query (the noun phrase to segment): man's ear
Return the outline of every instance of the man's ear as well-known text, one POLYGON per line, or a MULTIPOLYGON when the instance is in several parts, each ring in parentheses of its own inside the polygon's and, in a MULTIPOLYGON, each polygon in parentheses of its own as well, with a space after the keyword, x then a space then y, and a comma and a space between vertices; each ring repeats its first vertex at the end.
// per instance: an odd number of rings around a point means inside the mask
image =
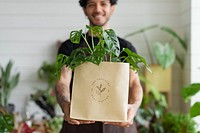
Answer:
POLYGON ((111 11, 112 15, 115 9, 115 6, 113 5, 111 5, 111 11))

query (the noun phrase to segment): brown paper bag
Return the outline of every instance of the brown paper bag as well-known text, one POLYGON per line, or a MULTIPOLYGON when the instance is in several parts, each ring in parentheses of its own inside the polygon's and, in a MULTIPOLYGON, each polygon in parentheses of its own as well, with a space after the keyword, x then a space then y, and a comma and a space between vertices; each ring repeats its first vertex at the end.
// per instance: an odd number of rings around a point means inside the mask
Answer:
POLYGON ((127 63, 105 62, 103 62, 98 66, 91 63, 85 63, 79 66, 75 69, 72 94, 71 105, 70 117, 72 118, 86 120, 104 121, 123 122, 127 121, 128 98, 129 78, 129 64, 127 63))

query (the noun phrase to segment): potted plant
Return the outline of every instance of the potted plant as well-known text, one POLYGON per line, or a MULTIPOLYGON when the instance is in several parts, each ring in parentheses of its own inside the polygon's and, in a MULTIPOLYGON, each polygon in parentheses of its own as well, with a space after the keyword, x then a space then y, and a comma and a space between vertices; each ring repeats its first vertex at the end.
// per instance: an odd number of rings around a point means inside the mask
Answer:
MULTIPOLYGON (((182 69, 184 65, 184 59, 180 57, 173 46, 173 42, 178 39, 178 42, 184 51, 187 51, 187 46, 186 41, 183 40, 175 31, 168 27, 164 26, 160 27, 157 25, 153 25, 151 26, 146 27, 126 35, 125 37, 131 37, 137 35, 142 35, 143 38, 147 47, 150 59, 150 68, 152 69, 153 73, 154 74, 150 74, 145 71, 145 76, 159 91, 164 93, 166 94, 169 105, 170 107, 171 105, 171 91, 172 79, 171 81, 172 73, 172 65, 175 61, 175 59, 177 60, 181 67, 182 69), (171 38, 166 42, 156 41, 151 44, 147 36, 147 31, 152 30, 154 29, 159 29, 159 31, 169 34, 172 38, 171 38)), ((145 91, 148 92, 147 86, 146 89, 145 91)))
POLYGON ((87 48, 79 48, 74 50, 69 57, 62 54, 59 54, 57 58, 56 65, 56 74, 59 78, 60 77, 60 73, 63 66, 64 65, 68 66, 73 70, 78 66, 86 62, 90 62, 94 64, 99 65, 104 59, 106 56, 106 61, 111 62, 126 62, 130 63, 130 65, 131 69, 139 71, 139 67, 137 63, 142 63, 146 66, 147 70, 151 71, 145 59, 142 57, 133 52, 132 52, 128 49, 123 49, 123 51, 120 51, 119 46, 120 48, 119 43, 116 35, 115 34, 114 30, 110 29, 106 30, 103 30, 103 28, 98 26, 92 27, 91 27, 87 25, 86 28, 90 31, 91 31, 93 35, 99 37, 99 43, 95 47, 93 42, 91 47, 87 41, 86 34, 83 33, 82 30, 72 31, 70 34, 70 41, 75 44, 78 44, 82 36, 86 42, 87 48), (123 52, 124 52, 128 55, 125 57, 121 57, 120 59, 119 55, 123 52), (108 54, 110 58, 107 58, 108 54))
POLYGON ((47 112, 48 115, 53 118, 56 115, 55 110, 55 106, 57 103, 56 98, 54 94, 54 90, 56 78, 55 75, 56 70, 55 68, 55 64, 51 64, 46 62, 44 62, 40 68, 38 70, 38 75, 39 79, 47 83, 47 88, 43 89, 39 89, 33 94, 31 94, 31 99, 42 109, 46 112, 47 112))
MULTIPOLYGON (((116 82, 120 83, 114 75, 120 73, 115 71, 111 68, 124 64, 126 68, 122 73, 126 73, 126 76, 120 75, 126 79, 120 80, 124 82, 124 80, 129 82, 127 77, 129 77, 129 67, 127 63, 130 63, 130 68, 136 71, 140 69, 138 65, 139 63, 143 63, 147 69, 149 69, 148 65, 143 57, 140 56, 130 50, 126 48, 120 51, 120 47, 118 39, 115 34, 114 30, 110 29, 105 30, 101 27, 97 26, 92 27, 86 26, 87 30, 91 33, 92 37, 92 42, 93 43, 89 44, 86 36, 81 30, 76 31, 72 31, 70 35, 70 40, 74 45, 79 44, 82 37, 87 47, 81 47, 76 49, 72 51, 72 53, 68 56, 61 54, 58 55, 56 63, 57 73, 58 79, 60 76, 62 67, 65 65, 75 71, 74 74, 73 88, 72 97, 71 109, 70 117, 75 118, 75 115, 77 116, 76 118, 84 118, 79 113, 88 112, 88 108, 84 110, 81 106, 81 112, 77 112, 79 106, 73 103, 73 101, 79 100, 79 104, 86 106, 89 102, 95 102, 90 104, 92 106, 96 105, 100 105, 100 103, 104 103, 108 98, 114 98, 117 96, 113 96, 114 91, 112 91, 112 96, 108 94, 111 90, 107 89, 112 85, 116 85, 116 82), (99 40, 96 46, 93 41, 93 36, 97 37, 99 40), (128 56, 119 56, 124 53, 128 56), (88 98, 88 99, 80 100, 82 98, 88 98), (103 72, 107 77, 104 77, 103 72), (78 94, 76 93, 79 88, 78 94), (79 82, 76 85, 76 81, 79 82), (89 90, 86 88, 92 88, 89 90), (91 99, 89 101, 89 96, 91 99), (85 103, 86 100, 88 103, 85 103), (113 71, 112 73, 109 71, 113 71), (99 74, 101 77, 99 78, 99 74), (79 94, 83 96, 79 96, 79 94), (72 110, 76 110, 73 112, 72 110)), ((126 83, 124 88, 120 90, 115 89, 119 91, 124 90, 123 94, 127 92, 124 96, 128 98, 128 83, 126 83)), ((123 114, 121 119, 120 117, 120 121, 126 120, 125 115, 126 111, 121 111, 123 114)), ((92 113, 100 111, 109 111, 106 109, 104 110, 100 110, 93 107, 92 113)), ((121 104, 128 102, 125 97, 125 102, 123 100, 116 102, 122 106, 121 104)), ((104 118, 100 118, 98 120, 100 121, 104 118)), ((107 117, 112 117, 112 114, 107 117)), ((114 86, 110 88, 115 88, 114 86)), ((118 108, 120 106, 115 106, 118 108)), ((123 110, 121 109, 115 111, 123 110)), ((91 118, 96 120, 96 118, 91 118)))
POLYGON ((19 73, 15 74, 16 75, 11 75, 11 71, 13 66, 13 62, 11 61, 9 61, 5 69, 1 66, 0 67, 1 71, 0 76, 0 105, 1 105, 7 109, 8 109, 9 112, 13 112, 14 110, 14 105, 10 104, 8 104, 8 100, 10 97, 11 92, 17 85, 19 81, 20 75, 19 73))
POLYGON ((165 114, 167 111, 167 109, 168 105, 166 100, 165 95, 158 91, 158 89, 153 86, 144 76, 140 75, 140 78, 141 82, 147 85, 149 89, 150 89, 148 94, 146 93, 144 93, 142 102, 141 106, 138 111, 136 116, 135 117, 136 124, 137 126, 138 132, 143 133, 163 133, 164 131, 164 129, 162 123, 162 119, 165 114))

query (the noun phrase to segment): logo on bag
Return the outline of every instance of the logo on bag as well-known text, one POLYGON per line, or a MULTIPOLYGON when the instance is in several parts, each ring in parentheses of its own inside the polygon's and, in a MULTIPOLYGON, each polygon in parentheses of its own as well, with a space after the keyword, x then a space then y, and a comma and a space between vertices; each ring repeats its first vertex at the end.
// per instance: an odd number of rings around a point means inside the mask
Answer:
POLYGON ((94 101, 99 102, 101 103, 106 101, 109 97, 109 91, 110 85, 108 81, 104 79, 100 78, 95 80, 92 82, 92 87, 91 92, 92 92, 91 96, 94 101))

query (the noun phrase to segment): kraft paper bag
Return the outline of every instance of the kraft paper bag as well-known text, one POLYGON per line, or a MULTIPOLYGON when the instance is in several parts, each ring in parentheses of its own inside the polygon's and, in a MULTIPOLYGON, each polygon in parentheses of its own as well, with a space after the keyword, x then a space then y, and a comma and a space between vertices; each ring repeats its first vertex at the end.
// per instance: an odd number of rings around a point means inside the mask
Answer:
POLYGON ((72 95, 71 104, 70 117, 76 119, 87 120, 104 121, 119 122, 123 122, 127 121, 128 100, 129 76, 129 64, 127 63, 105 62, 101 62, 99 66, 91 63, 85 63, 79 66, 75 69, 74 76, 72 95))

